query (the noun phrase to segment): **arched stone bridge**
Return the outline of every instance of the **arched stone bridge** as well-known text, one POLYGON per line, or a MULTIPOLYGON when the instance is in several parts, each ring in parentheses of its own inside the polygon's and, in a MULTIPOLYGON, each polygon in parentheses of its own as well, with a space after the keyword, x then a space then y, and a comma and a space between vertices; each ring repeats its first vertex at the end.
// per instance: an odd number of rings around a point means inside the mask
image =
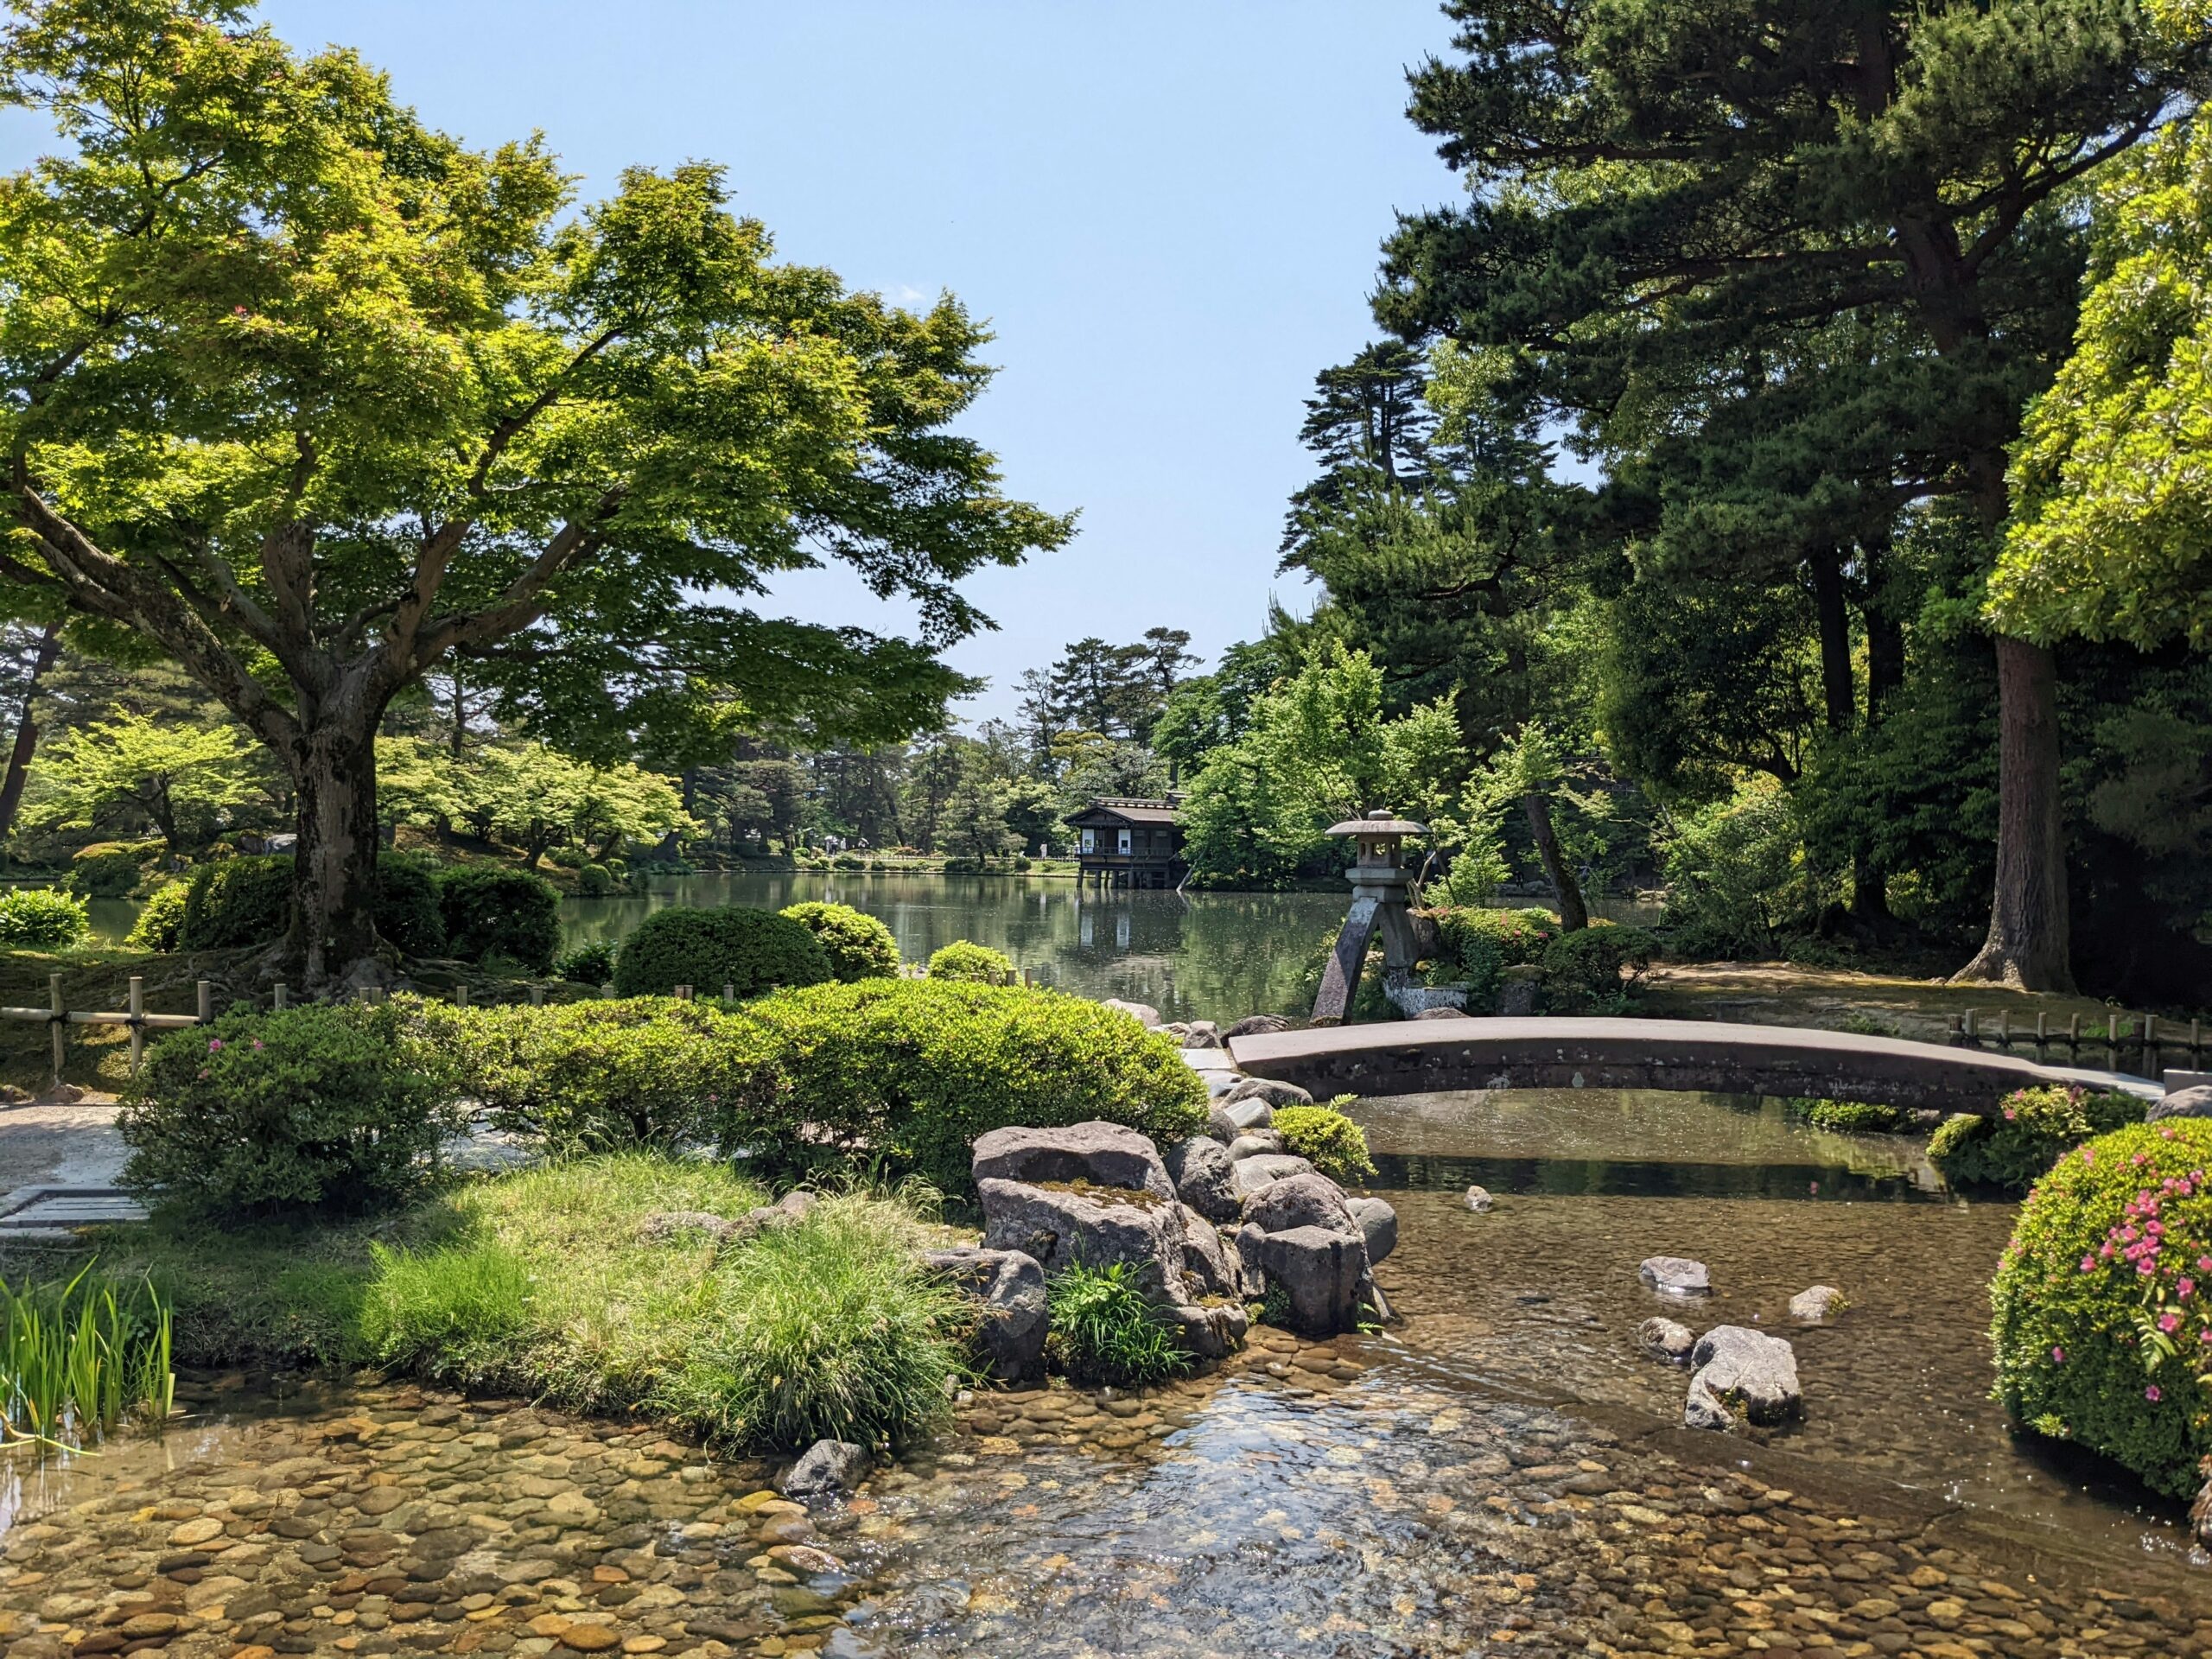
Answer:
POLYGON ((1382 1096, 1483 1089, 1580 1087, 1694 1091, 1870 1101, 1907 1109, 1989 1113, 2003 1096, 2023 1087, 2051 1083, 2123 1090, 2152 1100, 2163 1093, 2158 1084, 2089 1069, 2044 1065, 2014 1056, 1904 1039, 1791 1027, 1643 1019, 1545 1017, 1451 1019, 1337 1027, 1230 1039, 1230 1056, 1244 1073, 1300 1085, 1319 1100, 1343 1092, 1382 1096))

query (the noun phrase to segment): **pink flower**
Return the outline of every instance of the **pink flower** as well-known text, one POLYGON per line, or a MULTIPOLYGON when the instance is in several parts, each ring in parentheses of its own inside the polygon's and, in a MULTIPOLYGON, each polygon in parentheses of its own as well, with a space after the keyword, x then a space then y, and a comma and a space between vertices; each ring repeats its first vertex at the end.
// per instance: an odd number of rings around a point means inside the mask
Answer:
POLYGON ((2004 1109, 2003 1116, 2006 1122, 2012 1122, 2017 1120, 2017 1111, 2010 1107, 2004 1109))
POLYGON ((2093 1272, 2096 1265, 2096 1257, 2092 1254, 2085 1254, 2080 1262, 2080 1270, 2085 1274, 2093 1272))
POLYGON ((2136 1264, 2139 1275, 2150 1276, 2155 1273, 2157 1266, 2155 1258, 2146 1256, 2139 1260, 2136 1264))
POLYGON ((2054 1345, 2050 1351, 2053 1363, 2063 1363, 2065 1358, 2064 1351, 2062 1346, 2054 1345))
POLYGON ((2199 1272, 2212 1274, 2212 1255, 2200 1255, 2196 1263, 2199 1272))
POLYGON ((2178 1280, 2176 1287, 2177 1296, 2185 1299, 2192 1294, 2195 1287, 2195 1281, 2192 1277, 2183 1276, 2178 1280))
POLYGON ((2170 1311, 2161 1315, 2157 1322, 2158 1330, 2163 1333, 2171 1335, 2179 1327, 2180 1320, 2178 1314, 2170 1311))
POLYGON ((2152 1384, 2145 1388, 2144 1398, 2150 1402, 2158 1403, 2162 1398, 2162 1392, 2158 1385, 2152 1384))
POLYGON ((210 1038, 208 1044, 208 1052, 219 1052, 224 1046, 223 1039, 217 1038, 210 1038))
POLYGON ((253 1040, 252 1046, 253 1050, 257 1052, 263 1051, 264 1044, 260 1039, 253 1040))

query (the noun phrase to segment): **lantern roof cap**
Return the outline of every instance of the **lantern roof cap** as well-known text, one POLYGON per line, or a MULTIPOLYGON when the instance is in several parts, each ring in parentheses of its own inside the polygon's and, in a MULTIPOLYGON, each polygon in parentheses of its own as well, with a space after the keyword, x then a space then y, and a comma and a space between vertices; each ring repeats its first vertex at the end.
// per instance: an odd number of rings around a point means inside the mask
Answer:
POLYGON ((1428 831, 1426 825, 1400 817, 1388 809, 1377 808, 1365 817, 1345 820, 1332 826, 1326 833, 1332 836, 1426 835, 1428 831))

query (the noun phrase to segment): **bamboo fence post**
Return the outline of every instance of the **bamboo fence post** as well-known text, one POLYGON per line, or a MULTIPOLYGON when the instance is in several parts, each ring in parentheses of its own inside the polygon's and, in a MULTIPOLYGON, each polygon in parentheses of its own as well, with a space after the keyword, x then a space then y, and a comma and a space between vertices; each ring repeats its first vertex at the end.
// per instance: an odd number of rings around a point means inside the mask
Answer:
POLYGON ((529 988, 529 1002, 531 1007, 540 1007, 543 1004, 544 988, 541 984, 532 983, 529 988))
POLYGON ((2047 1039, 2048 1035, 2047 1015, 2042 1012, 2038 1012, 2036 1017, 2036 1052, 2038 1063, 2044 1063, 2047 1058, 2047 1039))
POLYGON ((143 1058, 144 1045, 143 977, 140 976, 130 976, 128 981, 130 1028, 130 1075, 136 1077, 143 1058))
POLYGON ((734 982, 726 982, 722 988, 721 996, 721 1003, 726 1008, 735 1002, 734 982))
POLYGON ((1974 1010, 1969 1009, 1963 1014, 1963 1033, 1968 1046, 1978 1046, 1978 1037, 1976 1027, 1976 1015, 1974 1010))
POLYGON ((605 1000, 617 1000, 618 993, 613 982, 609 982, 602 987, 602 995, 605 1000))
POLYGON ((2142 1035, 2143 1076, 2155 1079, 2160 1075, 2158 1065, 2158 1045, 2155 1014, 2145 1014, 2142 1035))
POLYGON ((66 1013, 60 973, 49 975, 51 1049, 54 1080, 57 1089, 61 1085, 66 1057, 66 1013))
POLYGON ((459 984, 454 988, 454 1000, 457 1007, 467 1009, 470 1005, 469 988, 465 984, 459 984))
POLYGON ((2116 1013, 2108 1012, 2106 1033, 2107 1066, 2107 1071, 2116 1071, 2118 1067, 2117 1045, 2118 1038, 2118 1018, 2116 1013))
POLYGON ((203 1025, 212 1023, 213 1017, 212 988, 211 982, 202 979, 197 982, 196 993, 196 1010, 199 1021, 203 1025))
POLYGON ((278 982, 272 987, 272 1009, 282 1011, 288 1006, 288 988, 283 982, 278 982))

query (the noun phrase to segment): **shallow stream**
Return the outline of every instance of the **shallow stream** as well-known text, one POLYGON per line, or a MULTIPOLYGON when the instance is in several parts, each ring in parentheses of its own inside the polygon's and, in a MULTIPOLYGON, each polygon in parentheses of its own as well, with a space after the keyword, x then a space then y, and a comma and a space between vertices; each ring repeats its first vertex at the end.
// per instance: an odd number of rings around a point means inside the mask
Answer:
POLYGON ((1312 1344, 1269 1331, 1220 1373, 1135 1399, 1054 1388, 976 1398, 951 1433, 878 1474, 855 1499, 803 1511, 768 1492, 766 1466, 713 1459, 652 1431, 383 1384, 193 1378, 194 1420, 161 1441, 121 1440, 97 1459, 12 1465, 0 1503, 0 1634, 10 1654, 408 1652, 1067 1656, 1341 1656, 1603 1653, 2063 1656, 2212 1654, 2212 1568, 2189 1560, 2175 1512, 2014 1444, 1986 1397, 1986 1282, 2012 1210, 1948 1199, 1905 1141, 1816 1133, 1751 1103, 1580 1090, 1370 1102, 1363 1106, 1402 1242, 1379 1276, 1403 1318, 1388 1332, 1312 1344), (1802 1428, 1743 1438, 1679 1429, 1683 1374, 1637 1356, 1635 1325, 1663 1306, 1637 1283, 1636 1262, 1662 1252, 1708 1262, 1718 1294, 1684 1319, 1784 1326, 1798 1346, 1808 1408, 1802 1428), (1796 1328, 1783 1305, 1811 1282, 1840 1286, 1853 1304, 1830 1327, 1796 1328), (1497 1195, 1487 1215, 1465 1207, 1470 1179, 1497 1195))

